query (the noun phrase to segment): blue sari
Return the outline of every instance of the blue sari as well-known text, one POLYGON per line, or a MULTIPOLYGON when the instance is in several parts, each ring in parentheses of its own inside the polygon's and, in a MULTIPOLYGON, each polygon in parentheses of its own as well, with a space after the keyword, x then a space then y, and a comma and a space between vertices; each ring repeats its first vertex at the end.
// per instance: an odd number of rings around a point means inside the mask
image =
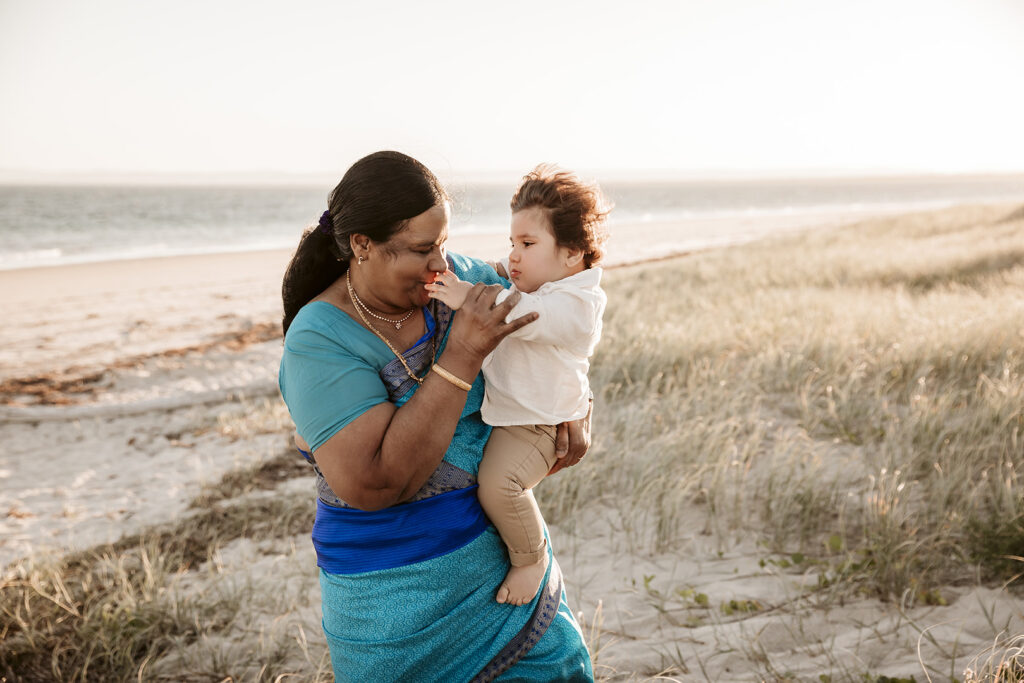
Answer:
MULTIPOLYGON (((313 534, 320 570, 324 627, 336 680, 593 681, 591 664, 581 632, 567 604, 558 565, 552 556, 541 590, 528 607, 496 604, 495 594, 509 567, 505 546, 479 507, 475 494, 477 470, 490 429, 478 414, 484 391, 482 374, 475 379, 450 445, 439 467, 411 501, 377 512, 354 510, 332 492, 317 468, 318 508, 313 534)), ((325 302, 311 302, 298 313, 287 333, 279 378, 280 388, 299 432, 314 450, 366 410, 386 400, 400 407, 419 388, 385 344, 339 309, 325 302)), ((402 355, 420 377, 443 349, 454 312, 435 300, 428 308, 428 333, 402 355)), ((484 262, 451 254, 448 265, 462 280, 505 284, 484 262)))

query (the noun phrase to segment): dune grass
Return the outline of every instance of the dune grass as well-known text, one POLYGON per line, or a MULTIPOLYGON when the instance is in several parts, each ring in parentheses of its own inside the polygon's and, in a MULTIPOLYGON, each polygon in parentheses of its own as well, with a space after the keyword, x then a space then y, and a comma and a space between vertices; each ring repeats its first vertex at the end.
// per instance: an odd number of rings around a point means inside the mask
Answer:
MULTIPOLYGON (((307 635, 299 630, 263 633, 246 641, 240 650, 225 656, 223 644, 215 646, 225 633, 250 633, 254 604, 280 598, 285 589, 261 590, 224 571, 221 553, 237 543, 253 539, 269 544, 277 554, 286 554, 294 536, 308 537, 315 507, 310 496, 279 495, 274 489, 293 478, 309 476, 308 466, 289 448, 254 463, 227 471, 218 482, 205 485, 191 502, 186 516, 90 549, 61 557, 35 556, 5 568, 0 583, 0 681, 91 681, 164 680, 169 681, 274 680, 295 670, 295 660, 301 661, 308 680, 330 680, 329 667, 323 657, 323 647, 308 649, 307 635), (197 647, 205 651, 201 661, 184 661, 182 655, 197 647), (169 672, 160 659, 174 654, 178 660, 169 672)), ((218 417, 216 430, 222 439, 233 440, 255 433, 282 433, 282 443, 287 442, 287 412, 279 400, 232 406, 218 417)), ((315 587, 315 574, 304 567, 310 582, 307 592, 315 587)), ((289 607, 273 607, 270 611, 283 612, 289 607)))
POLYGON ((264 540, 285 539, 310 531, 314 506, 309 498, 258 497, 237 500, 227 505, 211 505, 190 516, 108 544, 60 558, 35 558, 7 569, 0 585, 0 616, 4 624, 0 649, 0 672, 13 680, 108 681, 133 679, 142 665, 186 643, 230 628, 253 595, 242 586, 228 591, 196 592, 182 588, 181 582, 189 573, 214 571, 218 552, 237 539, 254 538, 264 540))
POLYGON ((1024 466, 1024 218, 993 208, 962 208, 883 220, 697 255, 680 261, 611 271, 606 280, 609 299, 604 336, 592 366, 597 431, 587 467, 545 482, 538 495, 550 520, 568 520, 585 500, 630 507, 633 518, 653 517, 652 548, 669 548, 680 538, 675 516, 684 504, 705 505, 710 529, 757 537, 773 552, 804 552, 822 561, 822 580, 886 599, 938 600, 937 588, 981 575, 990 582, 1015 581, 1024 568, 1018 556, 1024 548, 1024 493, 1019 474, 1024 466))

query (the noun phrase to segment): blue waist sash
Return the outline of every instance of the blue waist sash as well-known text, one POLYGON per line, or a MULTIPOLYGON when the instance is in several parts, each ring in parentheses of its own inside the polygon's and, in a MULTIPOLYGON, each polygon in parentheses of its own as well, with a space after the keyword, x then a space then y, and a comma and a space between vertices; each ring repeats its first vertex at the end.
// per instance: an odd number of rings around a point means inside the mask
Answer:
POLYGON ((335 574, 352 574, 400 567, 442 556, 468 544, 479 536, 490 524, 477 499, 478 486, 474 485, 421 500, 375 511, 332 507, 318 499, 312 538, 320 568, 335 574))

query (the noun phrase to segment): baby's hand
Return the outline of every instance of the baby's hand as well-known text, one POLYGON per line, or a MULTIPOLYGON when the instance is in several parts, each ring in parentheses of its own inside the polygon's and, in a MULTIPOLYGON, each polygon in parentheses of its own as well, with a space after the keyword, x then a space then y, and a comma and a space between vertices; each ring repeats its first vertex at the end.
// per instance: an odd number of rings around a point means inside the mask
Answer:
POLYGON ((450 269, 436 276, 434 283, 426 285, 430 297, 441 301, 454 310, 461 308, 465 302, 466 296, 472 287, 471 283, 459 279, 450 269))

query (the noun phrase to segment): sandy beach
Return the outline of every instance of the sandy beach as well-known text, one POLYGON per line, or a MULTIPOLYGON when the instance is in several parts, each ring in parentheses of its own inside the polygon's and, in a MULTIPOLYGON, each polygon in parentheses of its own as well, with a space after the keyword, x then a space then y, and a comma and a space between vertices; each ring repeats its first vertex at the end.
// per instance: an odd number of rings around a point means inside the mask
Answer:
MULTIPOLYGON (((230 472, 282 458, 289 452, 288 418, 278 396, 276 378, 281 349, 279 288, 289 251, 266 251, 162 258, 0 271, 0 415, 0 564, 9 568, 105 543, 193 514, 195 497, 230 472)), ((996 585, 952 585, 935 604, 909 607, 867 596, 817 609, 807 594, 816 577, 764 565, 765 551, 756 542, 726 543, 694 521, 673 549, 657 552, 634 540, 639 520, 626 520, 606 504, 586 523, 552 522, 552 537, 566 576, 571 604, 579 610, 603 680, 647 680, 666 670, 665 680, 762 680, 749 663, 759 657, 789 661, 775 680, 817 680, 822 671, 870 669, 891 676, 922 676, 921 657, 944 657, 950 675, 960 676, 969 658, 1003 635, 1024 633, 1024 600, 996 585), (685 608, 702 596, 729 596, 738 604, 696 624, 687 621, 685 608), (745 610, 754 603, 771 609, 745 610)), ((253 622, 261 633, 301 630, 312 654, 294 666, 323 667, 314 559, 307 531, 276 545, 242 539, 217 552, 218 573, 268 592, 253 622)), ((689 226, 649 223, 615 227, 607 264, 615 273, 627 266, 805 229, 826 230, 867 218, 860 214, 705 219, 689 226)), ((453 236, 449 250, 487 258, 506 253, 503 235, 453 236)), ((263 493, 313 499, 312 477, 286 475, 263 493)), ((199 666, 195 648, 176 651, 150 666, 158 673, 199 666)), ((247 641, 227 637, 206 646, 221 652, 243 650, 247 641)), ((697 521, 702 513, 682 507, 679 516, 697 521)), ((201 592, 214 585, 197 580, 190 590, 201 592)))

